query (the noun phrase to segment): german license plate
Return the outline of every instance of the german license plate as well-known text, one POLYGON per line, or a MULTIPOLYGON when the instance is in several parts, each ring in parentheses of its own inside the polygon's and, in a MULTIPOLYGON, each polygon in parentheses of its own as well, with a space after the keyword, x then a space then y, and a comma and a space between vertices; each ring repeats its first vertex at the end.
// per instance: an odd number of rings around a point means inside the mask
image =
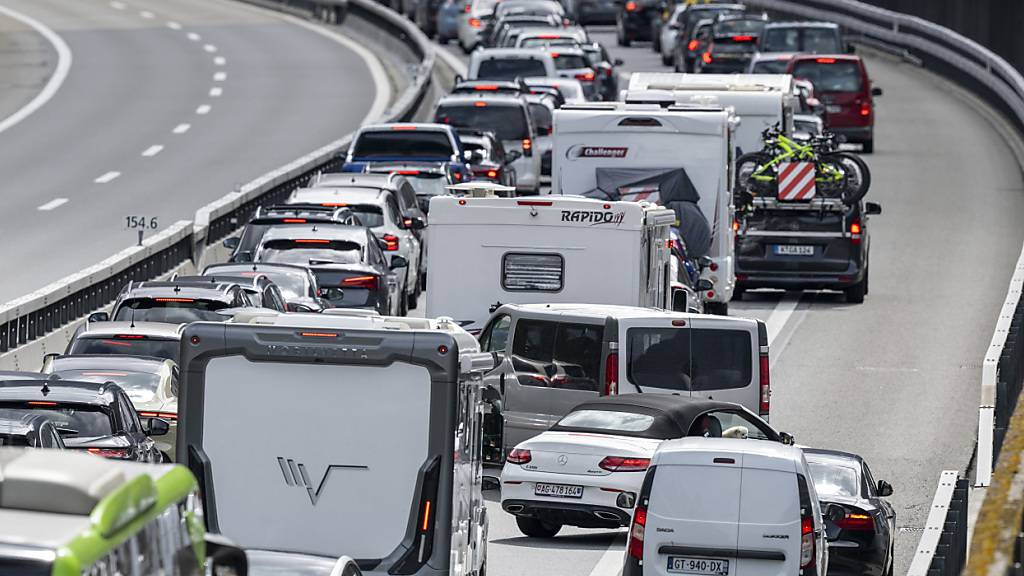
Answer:
POLYGON ((667 571, 675 573, 696 574, 714 576, 728 576, 729 572, 729 560, 725 559, 715 559, 672 556, 668 558, 667 571))
POLYGON ((775 245, 774 250, 775 254, 789 256, 814 256, 814 245, 775 245))
POLYGON ((827 105, 825 110, 829 113, 838 113, 842 112, 843 109, 841 105, 827 105))
POLYGON ((535 495, 541 496, 570 498, 582 498, 583 492, 583 486, 542 483, 535 483, 535 495))

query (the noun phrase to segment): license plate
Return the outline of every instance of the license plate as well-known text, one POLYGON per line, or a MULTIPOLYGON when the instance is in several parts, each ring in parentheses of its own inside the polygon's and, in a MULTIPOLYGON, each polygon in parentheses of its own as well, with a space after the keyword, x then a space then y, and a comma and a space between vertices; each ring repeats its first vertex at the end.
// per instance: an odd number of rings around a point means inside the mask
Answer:
POLYGON ((814 250, 814 246, 810 245, 775 245, 774 250, 775 254, 779 255, 796 256, 813 256, 815 252, 814 250))
POLYGON ((829 113, 839 113, 843 110, 842 106, 838 105, 827 105, 825 110, 829 113))
POLYGON ((542 483, 535 483, 535 495, 542 496, 569 498, 582 498, 583 492, 583 486, 566 485, 542 483))
POLYGON ((714 576, 727 576, 729 573, 729 560, 723 559, 715 559, 684 557, 668 557, 667 572, 705 575, 714 576))

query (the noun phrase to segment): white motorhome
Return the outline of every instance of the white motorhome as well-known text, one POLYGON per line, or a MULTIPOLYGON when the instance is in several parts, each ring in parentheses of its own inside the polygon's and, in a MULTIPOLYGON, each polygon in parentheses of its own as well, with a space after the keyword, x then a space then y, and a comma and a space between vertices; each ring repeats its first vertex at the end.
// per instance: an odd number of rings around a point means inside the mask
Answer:
POLYGON ((531 198, 466 197, 437 196, 431 199, 428 236, 432 252, 427 294, 426 316, 450 316, 471 332, 480 331, 492 311, 502 304, 585 302, 663 308, 669 303, 669 228, 675 220, 673 211, 645 202, 610 202, 577 197, 544 196, 531 198))
POLYGON ((622 93, 622 99, 629 103, 657 103, 663 105, 708 105, 732 108, 741 121, 736 130, 734 144, 740 154, 762 150, 762 132, 767 128, 777 125, 788 135, 794 132, 794 112, 799 110, 799 102, 793 76, 784 74, 695 74, 673 73, 632 73, 627 90, 622 93))
POLYGON ((581 195, 596 198, 655 201, 675 210, 681 234, 685 239, 693 257, 708 256, 712 262, 701 273, 713 286, 701 293, 707 312, 725 314, 734 286, 734 250, 732 178, 733 154, 732 136, 736 121, 730 111, 719 107, 669 106, 609 102, 584 105, 566 105, 555 112, 552 176, 552 194, 581 195))
POLYGON ((482 495, 481 424, 482 375, 494 366, 492 355, 480 352, 476 340, 452 321, 380 316, 370 311, 337 309, 321 314, 283 314, 261 311, 238 314, 228 323, 192 323, 183 334, 178 459, 200 479, 208 527, 247 548, 329 556, 347 555, 360 560, 366 574, 403 574, 429 576, 481 574, 486 560, 487 516, 482 495))

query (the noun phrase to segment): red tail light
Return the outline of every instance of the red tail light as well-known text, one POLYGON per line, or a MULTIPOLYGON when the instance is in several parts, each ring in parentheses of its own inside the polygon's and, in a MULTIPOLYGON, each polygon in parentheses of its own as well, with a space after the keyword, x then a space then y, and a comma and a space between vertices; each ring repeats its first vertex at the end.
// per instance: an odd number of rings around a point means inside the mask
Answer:
POLYGON ((710 64, 712 61, 712 57, 710 51, 708 51, 702 54, 702 61, 706 64, 710 64))
POLYGON ((177 420, 177 413, 159 412, 140 411, 138 414, 140 418, 151 418, 155 417, 164 419, 169 420, 177 420))
POLYGON ((487 170, 485 175, 489 178, 496 179, 499 177, 499 172, 496 170, 487 170))
POLYGON ((172 303, 193 303, 195 299, 189 298, 184 298, 167 297, 163 298, 154 298, 155 302, 172 303))
POLYGON ((532 156, 532 140, 529 138, 524 138, 521 143, 524 156, 532 156))
POLYGON ((847 513, 844 519, 839 521, 837 524, 838 527, 845 530, 874 532, 875 528, 874 521, 870 515, 858 513, 847 513))
POLYGON ((815 549, 814 540, 813 519, 809 516, 802 517, 801 528, 801 543, 800 562, 801 568, 807 568, 813 565, 815 561, 815 549))
POLYGON ((630 531, 628 547, 628 554, 637 560, 643 561, 643 549, 647 510, 645 506, 637 504, 633 517, 633 523, 630 531))
POLYGON ((520 464, 518 465, 529 463, 532 459, 532 455, 530 450, 515 448, 506 457, 506 461, 513 464, 520 464))
POLYGON ((631 0, 625 3, 625 10, 629 12, 633 12, 637 10, 638 6, 636 2, 631 0))
POLYGON ((399 239, 397 236, 390 234, 386 234, 382 236, 382 239, 385 243, 385 251, 397 251, 399 248, 399 239))
POLYGON ((759 389, 760 393, 759 400, 759 415, 763 417, 768 417, 770 410, 770 377, 769 354, 766 352, 760 354, 759 361, 759 370, 760 374, 759 381, 759 389))
POLYGON ((590 82, 595 79, 595 75, 593 71, 588 71, 588 72, 575 75, 575 78, 580 81, 590 82))
POLYGON ((836 63, 836 59, 834 58, 817 58, 816 61, 817 63, 826 64, 832 64, 836 63))
POLYGON ((419 175, 421 171, 417 170, 399 170, 394 173, 396 173, 402 175, 419 175))
POLYGON ((474 28, 480 28, 482 23, 479 19, 475 18, 471 18, 469 21, 469 25, 474 28))
POLYGON ((88 448, 86 452, 106 458, 119 459, 127 458, 129 452, 125 449, 117 449, 95 448, 88 448))
POLYGON ((851 244, 858 245, 862 242, 862 227, 860 221, 855 221, 850 224, 850 232, 851 244))
POLYGON ((866 103, 862 103, 861 107, 859 112, 861 117, 866 117, 870 116, 872 112, 872 108, 870 103, 864 102, 866 103))
POLYGON ((688 46, 688 50, 692 52, 697 50, 699 48, 700 44, 698 40, 694 39, 689 42, 687 48, 688 46))
POLYGON ((634 472, 645 471, 648 467, 650 463, 650 458, 636 458, 607 456, 599 463, 599 467, 610 472, 634 472))
POLYGON ((467 4, 464 9, 465 14, 466 13, 470 13, 471 11, 471 5, 469 4, 467 4))
POLYGON ((281 221, 284 223, 306 223, 307 221, 306 219, 302 218, 285 218, 281 221))
POLYGON ((370 290, 377 290, 378 286, 378 277, 374 275, 368 275, 364 276, 360 276, 347 278, 342 280, 341 285, 342 287, 359 288, 370 290))
POLYGON ((754 36, 744 35, 739 35, 737 36, 733 36, 732 39, 735 42, 749 42, 754 40, 754 36))
POLYGON ((474 87, 474 90, 479 91, 498 91, 498 85, 478 85, 474 87))
POLYGON ((487 107, 489 103, 481 101, 477 101, 473 103, 475 107, 487 107))
POLYGON ((605 374, 604 389, 603 391, 604 395, 614 395, 618 393, 617 379, 618 375, 618 354, 613 352, 608 355, 606 359, 605 374))

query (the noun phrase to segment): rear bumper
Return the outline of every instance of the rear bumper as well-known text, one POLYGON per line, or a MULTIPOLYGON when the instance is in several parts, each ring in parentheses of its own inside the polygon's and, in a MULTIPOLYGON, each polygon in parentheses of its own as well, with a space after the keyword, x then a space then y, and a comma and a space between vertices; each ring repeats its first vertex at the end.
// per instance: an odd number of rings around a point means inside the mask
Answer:
POLYGON ((834 133, 845 137, 848 142, 855 143, 862 143, 866 141, 873 140, 873 126, 853 127, 837 127, 829 126, 828 129, 834 133))
POLYGON ((745 73, 749 67, 749 61, 731 61, 727 62, 717 61, 712 61, 712 63, 706 64, 702 64, 700 70, 703 73, 727 74, 734 73, 745 73))
POLYGON ((885 565, 885 556, 884 551, 877 549, 855 549, 829 546, 828 576, 882 576, 885 565))
POLYGON ((535 518, 546 522, 564 525, 569 525, 585 528, 614 528, 630 526, 631 518, 630 513, 620 508, 614 507, 575 503, 545 502, 511 499, 502 501, 502 509, 513 515, 535 518))
POLYGON ((806 289, 843 289, 859 283, 863 278, 863 271, 851 266, 850 270, 842 274, 832 273, 788 271, 782 272, 757 272, 747 273, 740 269, 737 270, 737 286, 744 289, 765 288, 806 289))
POLYGON ((651 23, 652 19, 657 12, 653 10, 644 10, 629 12, 620 9, 618 18, 621 22, 624 30, 627 36, 634 40, 651 40, 651 23))

